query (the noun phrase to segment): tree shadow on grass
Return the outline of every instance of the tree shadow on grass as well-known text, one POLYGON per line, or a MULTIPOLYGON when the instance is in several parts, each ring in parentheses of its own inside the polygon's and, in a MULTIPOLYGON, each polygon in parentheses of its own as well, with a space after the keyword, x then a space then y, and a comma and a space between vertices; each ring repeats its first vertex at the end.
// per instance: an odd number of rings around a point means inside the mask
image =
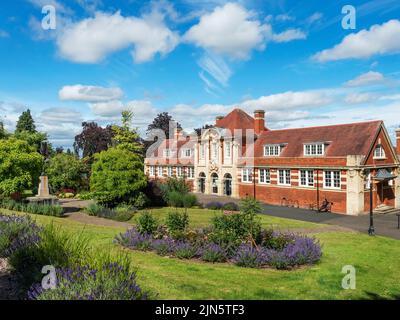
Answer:
POLYGON ((365 298, 361 300, 400 300, 400 293, 398 294, 394 294, 387 296, 383 296, 373 292, 369 292, 367 291, 364 293, 368 296, 365 298))

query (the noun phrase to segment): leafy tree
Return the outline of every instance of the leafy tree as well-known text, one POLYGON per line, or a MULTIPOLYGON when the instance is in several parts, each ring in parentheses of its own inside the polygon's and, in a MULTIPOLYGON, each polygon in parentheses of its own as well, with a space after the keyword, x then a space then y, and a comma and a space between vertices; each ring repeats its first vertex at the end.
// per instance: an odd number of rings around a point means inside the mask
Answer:
POLYGON ((36 184, 42 168, 43 158, 27 141, 19 140, 12 138, 5 140, 0 140, 0 194, 4 196, 9 196, 15 193, 21 192, 25 190, 30 189, 36 184))
MULTIPOLYGON (((39 153, 41 146, 42 142, 44 142, 48 140, 48 138, 47 133, 36 132, 32 132, 24 130, 25 131, 20 131, 15 133, 14 135, 16 139, 27 141, 29 145, 34 146, 39 153)), ((49 153, 50 152, 52 148, 50 143, 47 143, 47 148, 49 153)))
POLYGON ((103 128, 94 122, 82 122, 82 132, 75 137, 74 148, 76 155, 80 154, 82 151, 82 157, 92 157, 96 153, 106 150, 111 146, 112 142, 113 134, 112 127, 110 126, 103 128))
MULTIPOLYGON (((155 117, 152 123, 148 125, 147 133, 148 131, 148 134, 151 130, 156 129, 160 129, 164 131, 167 139, 169 138, 169 126, 171 121, 174 121, 171 115, 168 114, 168 112, 162 112, 155 117)), ((180 129, 182 129, 181 125, 178 123, 176 123, 176 127, 180 129)))
POLYGON ((113 147, 94 156, 95 161, 92 166, 92 170, 90 182, 90 188, 99 202, 109 206, 115 206, 121 203, 133 203, 135 199, 146 186, 146 177, 143 168, 143 157, 130 151, 115 147, 113 147))
POLYGON ((8 137, 8 134, 4 127, 4 125, 2 121, 0 121, 0 139, 4 139, 8 137))
POLYGON ((70 188, 75 190, 79 190, 84 184, 84 174, 87 172, 86 167, 83 162, 73 155, 69 155, 65 153, 59 153, 50 159, 46 167, 46 173, 49 178, 49 183, 53 191, 59 191, 65 188, 70 188))
POLYGON ((142 154, 143 150, 143 146, 140 142, 140 137, 135 129, 131 129, 130 125, 133 119, 133 113, 129 111, 122 111, 122 126, 118 126, 114 125, 112 129, 114 133, 114 137, 113 139, 114 143, 117 148, 127 150, 135 153, 142 154))
POLYGON ((215 127, 212 125, 207 124, 205 125, 200 128, 195 128, 194 130, 198 136, 200 136, 202 132, 202 130, 206 130, 207 129, 215 127))
MULTIPOLYGON (((174 121, 171 115, 168 114, 168 112, 162 112, 157 115, 154 119, 152 123, 148 125, 147 132, 149 136, 149 138, 154 140, 148 140, 144 141, 144 148, 146 152, 152 144, 159 139, 157 138, 159 137, 151 137, 150 133, 152 132, 150 131, 157 129, 161 129, 165 134, 165 136, 168 140, 170 137, 169 126, 171 121, 174 121)), ((181 125, 179 123, 175 123, 176 128, 182 129, 181 125)))
POLYGON ((23 112, 20 116, 16 125, 16 126, 15 134, 22 133, 20 132, 26 131, 30 133, 36 133, 36 127, 30 111, 28 108, 27 110, 23 112))

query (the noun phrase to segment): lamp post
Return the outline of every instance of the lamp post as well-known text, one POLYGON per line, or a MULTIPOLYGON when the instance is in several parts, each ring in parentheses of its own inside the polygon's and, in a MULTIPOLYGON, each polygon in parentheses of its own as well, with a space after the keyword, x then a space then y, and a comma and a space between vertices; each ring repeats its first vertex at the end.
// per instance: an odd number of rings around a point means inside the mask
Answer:
POLYGON ((375 235, 375 231, 373 223, 373 180, 371 176, 370 189, 370 206, 369 221, 369 225, 368 234, 371 236, 375 235))

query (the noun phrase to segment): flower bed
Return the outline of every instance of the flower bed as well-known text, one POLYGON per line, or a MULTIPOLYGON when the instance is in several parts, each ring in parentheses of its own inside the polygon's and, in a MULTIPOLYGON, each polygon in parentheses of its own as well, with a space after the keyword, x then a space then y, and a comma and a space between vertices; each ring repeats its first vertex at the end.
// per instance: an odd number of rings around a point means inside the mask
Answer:
POLYGON ((279 269, 290 269, 298 266, 315 264, 320 260, 322 253, 320 244, 316 239, 307 237, 303 235, 284 233, 279 233, 267 230, 263 231, 269 238, 262 237, 257 244, 244 241, 238 245, 226 243, 220 244, 208 241, 208 234, 203 230, 199 230, 188 232, 192 234, 191 239, 174 239, 165 232, 164 234, 141 234, 135 227, 116 237, 116 242, 125 247, 132 249, 146 251, 154 251, 161 255, 169 255, 181 259, 191 259, 195 258, 210 262, 229 262, 244 267, 258 268, 263 267, 273 267, 279 269))

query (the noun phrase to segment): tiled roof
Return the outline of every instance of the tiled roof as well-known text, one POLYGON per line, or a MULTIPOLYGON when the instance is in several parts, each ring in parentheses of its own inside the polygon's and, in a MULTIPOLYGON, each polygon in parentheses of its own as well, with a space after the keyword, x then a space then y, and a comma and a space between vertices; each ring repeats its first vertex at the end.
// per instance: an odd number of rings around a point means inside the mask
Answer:
POLYGON ((368 122, 324 126, 290 129, 263 131, 259 137, 255 144, 255 153, 256 157, 263 157, 263 146, 267 144, 285 144, 285 145, 279 157, 302 157, 304 151, 303 147, 305 143, 322 142, 326 143, 325 156, 330 157, 344 157, 348 155, 367 155, 375 137, 383 121, 372 121, 368 122))
POLYGON ((247 113, 240 109, 236 108, 224 117, 222 119, 218 119, 216 122, 216 126, 222 128, 230 129, 233 132, 234 129, 254 129, 254 118, 247 114, 247 113))

